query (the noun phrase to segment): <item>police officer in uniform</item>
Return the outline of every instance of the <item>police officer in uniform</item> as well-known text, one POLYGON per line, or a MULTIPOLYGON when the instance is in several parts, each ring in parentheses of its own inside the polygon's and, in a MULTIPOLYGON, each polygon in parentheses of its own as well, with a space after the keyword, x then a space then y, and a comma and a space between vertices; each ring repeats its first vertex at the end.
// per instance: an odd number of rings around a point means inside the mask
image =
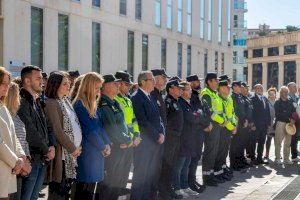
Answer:
POLYGON ((101 98, 99 105, 104 127, 108 134, 113 144, 111 150, 111 156, 107 157, 105 161, 105 177, 102 185, 100 191, 100 199, 113 200, 117 200, 120 195, 122 190, 126 187, 127 182, 131 164, 131 158, 133 153, 132 144, 132 140, 128 131, 127 125, 126 125, 123 112, 119 104, 114 99, 119 92, 119 81, 121 80, 115 78, 112 74, 108 74, 103 76, 104 82, 101 92, 102 93, 101 98))
POLYGON ((199 126, 199 130, 197 130, 197 134, 193 137, 196 143, 195 151, 196 153, 195 155, 191 157, 191 161, 189 166, 189 170, 188 179, 189 187, 194 191, 201 193, 205 190, 205 186, 200 184, 196 179, 196 173, 199 161, 201 159, 204 140, 204 136, 205 132, 204 129, 208 130, 207 128, 209 127, 210 123, 210 112, 208 107, 206 103, 200 99, 201 83, 201 79, 196 75, 191 75, 187 77, 186 78, 187 82, 189 82, 191 86, 192 92, 190 101, 190 105, 193 111, 193 112, 200 113, 202 118, 202 119, 206 119, 208 120, 201 123, 205 124, 206 122, 206 126, 204 127, 199 126))
POLYGON ((232 172, 229 169, 226 164, 226 159, 228 155, 230 146, 231 138, 231 134, 235 134, 236 130, 235 125, 236 127, 236 119, 234 111, 233 102, 233 101, 230 95, 230 87, 228 83, 227 79, 226 79, 219 82, 218 94, 219 96, 222 100, 224 111, 224 117, 226 120, 224 124, 224 127, 221 128, 220 140, 218 148, 217 160, 215 166, 215 171, 220 173, 222 174, 217 175, 218 178, 227 181, 231 180, 232 176, 232 172))
POLYGON ((182 199, 181 195, 176 194, 172 185, 172 170, 180 150, 180 137, 182 132, 183 126, 183 112, 178 100, 182 93, 182 89, 184 86, 180 84, 179 80, 172 80, 167 83, 166 87, 167 95, 165 99, 165 102, 167 110, 167 117, 166 136, 163 159, 162 171, 161 175, 162 187, 160 198, 163 199, 171 199, 173 198, 178 199, 182 199))
POLYGON ((118 71, 115 75, 116 78, 121 80, 120 82, 119 93, 115 98, 115 99, 119 104, 123 111, 125 119, 125 122, 128 128, 129 133, 133 141, 133 146, 135 147, 139 145, 141 141, 139 128, 138 124, 133 108, 131 100, 128 98, 130 89, 133 83, 132 83, 130 74, 127 73, 122 71, 118 71))
POLYGON ((165 127, 166 127, 167 122, 166 113, 166 106, 163 97, 163 91, 165 88, 169 77, 166 73, 164 69, 153 69, 151 71, 155 79, 155 85, 154 89, 151 93, 151 95, 155 101, 159 109, 161 118, 165 127))
POLYGON ((210 109, 211 113, 211 118, 212 128, 210 133, 205 134, 204 148, 202 164, 203 177, 203 181, 205 185, 212 186, 216 186, 220 183, 224 183, 225 181, 216 177, 221 172, 215 172, 214 169, 217 156, 220 137, 220 133, 221 129, 225 124, 225 120, 223 114, 224 114, 222 100, 217 94, 218 82, 217 74, 211 72, 206 74, 205 82, 207 87, 201 91, 201 96, 203 100, 207 103, 210 109))
POLYGON ((249 134, 248 133, 248 126, 249 126, 247 110, 247 105, 244 99, 241 94, 241 82, 239 81, 233 81, 232 86, 233 91, 232 93, 232 97, 234 105, 235 112, 238 119, 237 133, 233 135, 231 143, 230 152, 230 159, 231 169, 239 171, 244 168, 248 166, 246 166, 246 161, 244 153, 244 150, 246 146, 245 141, 245 135, 249 134))

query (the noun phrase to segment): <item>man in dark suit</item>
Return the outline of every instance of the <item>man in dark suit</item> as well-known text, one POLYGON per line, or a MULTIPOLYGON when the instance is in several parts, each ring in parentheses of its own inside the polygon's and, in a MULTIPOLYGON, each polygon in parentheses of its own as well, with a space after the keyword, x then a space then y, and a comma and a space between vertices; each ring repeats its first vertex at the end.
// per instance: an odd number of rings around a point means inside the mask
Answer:
POLYGON ((134 110, 139 126, 142 140, 140 145, 134 150, 134 164, 132 188, 131 196, 131 200, 153 200, 157 199, 157 188, 162 162, 162 145, 165 139, 165 131, 156 102, 153 99, 150 94, 154 89, 155 81, 151 71, 144 71, 139 74, 138 79, 139 88, 136 93, 132 97, 132 101, 134 110))
POLYGON ((253 106, 253 121, 256 128, 256 132, 255 130, 253 137, 252 135, 250 139, 250 144, 249 146, 253 148, 251 148, 249 153, 251 158, 255 158, 255 148, 257 152, 256 162, 253 163, 256 164, 268 164, 268 162, 263 160, 263 156, 262 158, 267 131, 267 130, 270 125, 271 125, 270 112, 267 99, 263 94, 263 86, 260 84, 258 84, 254 86, 255 94, 251 99, 253 106), (257 142, 257 147, 256 145, 257 142))

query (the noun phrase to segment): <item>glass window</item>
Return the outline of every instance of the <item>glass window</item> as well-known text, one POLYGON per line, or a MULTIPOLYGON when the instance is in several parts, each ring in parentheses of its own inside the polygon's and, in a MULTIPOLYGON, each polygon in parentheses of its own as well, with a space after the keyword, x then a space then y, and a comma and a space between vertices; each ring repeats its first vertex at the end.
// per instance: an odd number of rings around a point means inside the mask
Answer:
POLYGON ((148 70, 148 35, 143 34, 142 37, 142 70, 148 70))
POLYGON ((204 39, 205 31, 205 27, 204 29, 205 25, 205 0, 200 0, 200 38, 203 39, 204 39))
POLYGON ((237 69, 233 69, 233 80, 237 80, 237 69))
POLYGON ((263 57, 263 49, 253 49, 253 58, 263 57))
POLYGON ((248 58, 248 50, 244 50, 244 57, 247 58, 248 58))
POLYGON ((207 74, 208 70, 208 49, 205 49, 204 58, 204 78, 207 74))
POLYGON ((268 56, 278 56, 279 54, 279 48, 277 47, 270 47, 272 48, 268 48, 268 56))
POLYGON ((126 0, 120 0, 119 4, 120 10, 119 11, 121 15, 126 15, 126 0))
POLYGON ((188 35, 192 35, 192 0, 187 0, 187 33, 188 35))
POLYGON ((243 73, 244 79, 247 83, 248 81, 248 67, 243 67, 243 73))
POLYGON ((167 69, 166 68, 166 67, 167 61, 166 63, 167 57, 167 41, 166 39, 162 39, 161 42, 161 68, 167 69))
POLYGON ((31 7, 31 64, 40 67, 42 70, 43 68, 43 9, 34 7, 31 7))
POLYGON ((212 0, 208 0, 208 41, 211 41, 212 39, 212 0))
POLYGON ((182 0, 178 0, 178 4, 177 19, 177 30, 178 32, 182 32, 182 16, 183 18, 182 13, 182 0))
POLYGON ((215 72, 218 73, 218 53, 219 52, 215 51, 215 72))
POLYGON ((289 46, 285 46, 284 49, 284 55, 295 54, 297 54, 297 45, 287 45, 289 46))
POLYGON ((69 28, 69 24, 68 17, 67 15, 59 14, 58 17, 58 58, 58 69, 60 70, 67 71, 68 69, 68 54, 69 40, 68 36, 69 28))
POLYGON ((168 0, 167 3, 167 27, 168 29, 172 29, 172 0, 168 0))
POLYGON ((127 56, 127 70, 129 74, 134 75, 134 32, 132 31, 128 31, 128 39, 127 56))
POLYGON ((222 41, 222 0, 219 0, 218 3, 218 42, 221 43, 222 41))
POLYGON ((227 40, 230 44, 231 40, 231 0, 228 0, 228 4, 227 7, 228 5, 227 12, 227 40))
POLYGON ((224 75, 225 69, 225 55, 223 52, 221 55, 221 75, 224 75))
POLYGON ((101 5, 101 0, 92 0, 92 5, 96 7, 100 7, 101 5))
POLYGON ((93 22, 92 25, 92 71, 100 73, 100 23, 93 22))
POLYGON ((161 0, 156 0, 155 3, 155 24, 156 26, 160 26, 161 24, 161 0))
POLYGON ((178 43, 178 49, 177 61, 178 63, 177 74, 180 78, 182 75, 182 43, 178 43))
POLYGON ((262 84, 262 64, 260 63, 258 64, 253 64, 252 75, 252 87, 257 84, 262 84))
POLYGON ((142 0, 136 0, 135 5, 135 17, 137 20, 141 20, 142 14, 142 0))
POLYGON ((191 75, 191 66, 192 62, 191 64, 192 56, 192 49, 191 45, 188 45, 187 48, 187 76, 191 75))
POLYGON ((296 82, 296 62, 294 61, 288 61, 284 62, 284 85, 286 85, 290 82, 296 82))
POLYGON ((267 88, 273 87, 278 88, 278 63, 276 62, 272 62, 274 63, 268 63, 268 69, 267 84, 267 88))

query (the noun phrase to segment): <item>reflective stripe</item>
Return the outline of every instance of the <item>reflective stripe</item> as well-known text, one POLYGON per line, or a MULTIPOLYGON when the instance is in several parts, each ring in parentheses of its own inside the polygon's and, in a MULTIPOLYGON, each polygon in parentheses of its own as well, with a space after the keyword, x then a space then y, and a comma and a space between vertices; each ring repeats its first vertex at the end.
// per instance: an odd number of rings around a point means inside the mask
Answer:
POLYGON ((220 170, 216 172, 214 172, 214 175, 219 175, 223 173, 224 173, 223 169, 220 170))

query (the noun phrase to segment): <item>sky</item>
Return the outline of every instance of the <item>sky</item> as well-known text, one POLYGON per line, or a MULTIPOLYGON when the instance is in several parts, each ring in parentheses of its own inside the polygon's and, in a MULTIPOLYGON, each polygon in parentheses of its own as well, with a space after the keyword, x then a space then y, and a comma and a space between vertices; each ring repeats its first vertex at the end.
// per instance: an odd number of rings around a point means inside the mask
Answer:
POLYGON ((248 7, 248 13, 245 15, 246 17, 248 28, 258 28, 258 24, 266 24, 272 26, 269 28, 284 28, 288 25, 292 25, 295 26, 300 27, 300 0, 246 0, 248 7))

